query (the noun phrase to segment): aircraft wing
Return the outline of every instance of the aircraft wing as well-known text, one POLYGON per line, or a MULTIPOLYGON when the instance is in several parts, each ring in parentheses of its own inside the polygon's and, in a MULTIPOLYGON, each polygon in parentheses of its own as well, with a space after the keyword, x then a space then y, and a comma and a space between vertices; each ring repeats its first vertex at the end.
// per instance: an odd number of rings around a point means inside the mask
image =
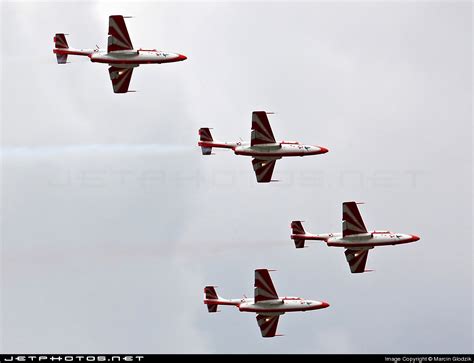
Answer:
POLYGON ((346 259, 349 264, 352 273, 361 273, 365 272, 365 268, 369 250, 367 249, 346 249, 345 252, 346 259))
POLYGON ((132 75, 133 71, 133 68, 123 68, 115 66, 111 66, 109 69, 110 78, 112 82, 114 93, 124 93, 128 92, 128 90, 132 75))
POLYGON ((253 168, 255 172, 258 184, 259 183, 266 183, 271 182, 272 175, 276 162, 277 159, 267 159, 263 160, 263 159, 254 158, 252 161, 253 168))
POLYGON ((271 144, 276 143, 267 115, 266 111, 255 111, 252 113, 251 140, 251 146, 263 144, 271 144))
POLYGON ((108 43, 107 52, 121 51, 126 50, 133 50, 133 46, 125 23, 123 15, 113 15, 109 16, 108 43))
POLYGON ((257 303, 262 301, 278 299, 278 295, 274 286, 268 270, 266 269, 255 269, 254 293, 254 301, 257 303))
POLYGON ((262 337, 273 337, 277 335, 276 332, 278 324, 279 319, 279 315, 269 315, 259 314, 256 316, 257 322, 261 331, 262 337))
POLYGON ((347 236, 352 235, 367 233, 367 230, 364 223, 357 206, 357 202, 343 202, 343 236, 347 236))

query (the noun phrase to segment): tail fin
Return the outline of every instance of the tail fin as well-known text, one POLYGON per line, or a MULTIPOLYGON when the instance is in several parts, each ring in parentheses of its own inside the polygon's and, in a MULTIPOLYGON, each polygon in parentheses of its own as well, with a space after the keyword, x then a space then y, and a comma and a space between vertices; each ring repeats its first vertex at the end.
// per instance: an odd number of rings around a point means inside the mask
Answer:
MULTIPOLYGON (((61 33, 56 33, 53 39, 55 44, 55 48, 58 49, 68 49, 69 47, 66 38, 65 34, 61 33)), ((67 62, 68 54, 56 53, 57 61, 58 64, 66 64, 67 62)))
POLYGON ((207 306, 209 314, 210 313, 212 313, 217 312, 218 304, 214 304, 209 300, 219 300, 219 297, 216 291, 214 286, 207 286, 204 288, 205 298, 205 303, 207 306))
POLYGON ((66 49, 69 48, 66 38, 66 34, 62 33, 56 33, 54 37, 55 47, 56 48, 62 49, 66 49))
MULTIPOLYGON (((212 135, 209 128, 201 128, 199 129, 200 141, 203 142, 212 142, 213 140, 212 135)), ((212 151, 212 147, 206 146, 201 146, 203 156, 204 155, 211 155, 212 151)))
POLYGON ((305 231, 302 225, 301 221, 292 221, 291 223, 292 233, 295 234, 305 234, 305 231))
MULTIPOLYGON (((306 233, 302 225, 301 221, 293 221, 291 222, 292 234, 295 235, 302 235, 306 234, 306 233)), ((305 239, 296 237, 293 238, 295 245, 296 248, 304 248, 305 246, 305 239)))

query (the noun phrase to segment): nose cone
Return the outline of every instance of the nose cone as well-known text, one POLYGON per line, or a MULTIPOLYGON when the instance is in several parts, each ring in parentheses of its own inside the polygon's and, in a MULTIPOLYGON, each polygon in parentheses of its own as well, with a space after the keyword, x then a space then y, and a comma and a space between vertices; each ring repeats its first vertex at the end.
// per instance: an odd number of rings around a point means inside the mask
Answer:
POLYGON ((326 308, 330 306, 330 304, 326 302, 322 301, 324 302, 321 302, 321 308, 326 308))
POLYGON ((184 55, 180 54, 178 54, 177 61, 183 61, 187 59, 188 58, 184 55))
POLYGON ((416 242, 416 241, 420 240, 420 237, 419 237, 415 235, 410 235, 411 237, 410 241, 412 242, 416 242))
POLYGON ((329 150, 326 148, 319 146, 317 147, 320 149, 319 154, 324 154, 328 152, 329 150))

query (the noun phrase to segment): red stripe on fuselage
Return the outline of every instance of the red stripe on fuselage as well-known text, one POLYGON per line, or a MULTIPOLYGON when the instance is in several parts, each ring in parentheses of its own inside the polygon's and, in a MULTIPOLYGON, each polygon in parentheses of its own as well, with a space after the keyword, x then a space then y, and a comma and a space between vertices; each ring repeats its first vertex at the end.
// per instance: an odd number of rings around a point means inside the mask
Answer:
POLYGON ((316 240, 327 241, 328 238, 315 236, 314 235, 296 234, 292 234, 291 237, 291 239, 299 239, 312 240, 316 240))
POLYGON ((414 242, 417 240, 411 239, 407 239, 409 240, 399 241, 384 242, 376 243, 363 242, 359 243, 351 243, 331 242, 327 242, 327 246, 340 247, 350 248, 357 247, 373 247, 391 245, 405 244, 407 243, 414 242))
POLYGON ((183 60, 178 58, 162 60, 137 60, 139 59, 134 60, 116 59, 94 58, 91 57, 91 62, 120 65, 121 64, 158 64, 167 63, 178 62, 183 60))
POLYGON ((280 157, 284 156, 286 157, 293 156, 297 157, 298 156, 303 156, 316 155, 324 153, 324 152, 319 151, 311 152, 262 152, 242 151, 235 151, 236 156, 237 155, 250 156, 258 158, 259 157, 280 157))
POLYGON ((198 146, 205 147, 209 147, 224 148, 233 149, 234 147, 233 145, 227 144, 216 143, 212 142, 200 141, 198 142, 198 146))
POLYGON ((92 52, 92 51, 71 50, 67 48, 55 48, 54 50, 53 48, 53 53, 61 55, 77 55, 88 56, 93 53, 92 52))
POLYGON ((280 313, 289 312, 297 312, 315 310, 326 308, 330 305, 326 303, 321 304, 323 305, 316 305, 307 307, 290 309, 267 309, 261 308, 263 309, 247 308, 239 308, 240 311, 243 312, 266 313, 277 313, 282 312, 280 313))
POLYGON ((233 302, 217 300, 210 300, 206 299, 205 301, 204 299, 204 304, 221 305, 225 305, 238 306, 241 304, 238 302, 233 302))

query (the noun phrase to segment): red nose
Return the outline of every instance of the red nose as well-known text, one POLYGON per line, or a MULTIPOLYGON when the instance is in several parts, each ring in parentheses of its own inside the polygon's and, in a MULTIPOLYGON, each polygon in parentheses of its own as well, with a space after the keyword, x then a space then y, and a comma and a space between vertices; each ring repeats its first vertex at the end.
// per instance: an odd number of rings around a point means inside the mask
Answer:
POLYGON ((187 57, 183 55, 179 54, 177 60, 179 61, 183 61, 187 59, 187 57))
POLYGON ((414 242, 419 240, 421 238, 415 235, 411 235, 411 241, 414 242))
POLYGON ((329 150, 326 148, 319 146, 318 147, 320 148, 320 152, 318 153, 322 154, 327 153, 329 150))
POLYGON ((326 302, 321 302, 321 308, 326 308, 330 306, 330 304, 326 302))

